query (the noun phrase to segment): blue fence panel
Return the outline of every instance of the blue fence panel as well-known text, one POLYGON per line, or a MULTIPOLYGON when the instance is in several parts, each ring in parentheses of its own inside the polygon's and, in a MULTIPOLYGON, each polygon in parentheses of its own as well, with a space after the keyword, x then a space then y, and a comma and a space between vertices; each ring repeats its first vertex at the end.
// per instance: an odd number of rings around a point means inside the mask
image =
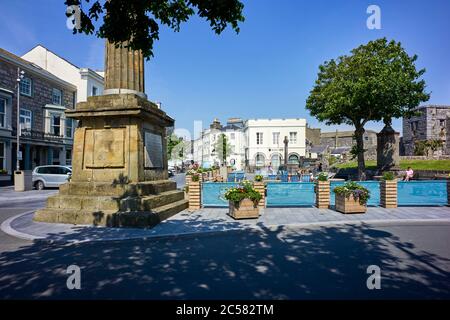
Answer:
MULTIPOLYGON (((368 202, 369 207, 370 206, 379 206, 380 204, 380 185, 378 181, 358 181, 357 183, 363 186, 369 190, 370 194, 370 198, 368 202)), ((331 183, 330 190, 331 194, 330 195, 330 204, 334 206, 335 204, 335 197, 334 188, 338 186, 342 185, 346 182, 342 181, 332 181, 331 183)))
POLYGON ((315 200, 314 183, 310 183, 292 182, 288 183, 283 182, 279 183, 267 183, 267 206, 277 207, 288 206, 314 206, 315 200))
POLYGON ((202 184, 202 205, 206 207, 228 207, 228 201, 224 199, 224 195, 227 189, 238 186, 238 183, 222 183, 208 182, 202 184))
POLYGON ((404 182, 402 181, 398 182, 398 205, 444 205, 448 204, 447 191, 447 182, 444 180, 431 180, 429 181, 414 181, 404 182))

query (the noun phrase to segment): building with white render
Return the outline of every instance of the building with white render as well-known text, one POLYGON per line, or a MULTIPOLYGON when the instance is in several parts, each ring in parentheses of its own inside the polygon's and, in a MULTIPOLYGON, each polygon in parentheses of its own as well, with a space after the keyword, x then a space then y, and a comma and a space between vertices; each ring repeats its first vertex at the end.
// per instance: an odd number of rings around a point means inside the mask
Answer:
POLYGON ((244 132, 246 144, 245 147, 245 155, 246 165, 251 168, 256 167, 263 167, 271 165, 275 170, 284 163, 284 140, 286 136, 288 140, 288 163, 293 164, 299 164, 301 157, 305 157, 306 153, 306 119, 251 119, 246 121, 244 125, 244 132))
POLYGON ((51 73, 57 77, 77 87, 76 97, 75 95, 73 98, 75 102, 85 102, 89 96, 103 95, 104 85, 104 72, 98 72, 88 68, 81 68, 75 65, 46 48, 41 45, 38 45, 22 56, 22 58, 35 64, 45 70, 51 73))
POLYGON ((230 146, 231 151, 229 155, 227 155, 226 164, 232 166, 237 170, 243 170, 245 163, 244 155, 245 157, 245 143, 243 129, 243 120, 236 118, 228 120, 226 125, 222 126, 218 119, 215 119, 208 129, 203 130, 200 134, 198 139, 193 140, 193 160, 197 163, 204 167, 212 166, 221 164, 220 154, 215 150, 220 136, 223 133, 227 138, 227 142, 230 146))
POLYGON ((202 131, 199 138, 194 141, 194 161, 203 166, 208 166, 220 163, 218 156, 214 149, 219 135, 225 133, 231 146, 232 152, 227 158, 227 164, 232 166, 239 171, 245 168, 266 167, 270 165, 275 169, 284 163, 284 140, 286 136, 288 140, 288 162, 292 164, 299 164, 301 157, 305 157, 306 153, 306 119, 252 119, 244 121, 240 119, 233 118, 229 119, 226 126, 222 126, 216 118, 208 129, 202 131))

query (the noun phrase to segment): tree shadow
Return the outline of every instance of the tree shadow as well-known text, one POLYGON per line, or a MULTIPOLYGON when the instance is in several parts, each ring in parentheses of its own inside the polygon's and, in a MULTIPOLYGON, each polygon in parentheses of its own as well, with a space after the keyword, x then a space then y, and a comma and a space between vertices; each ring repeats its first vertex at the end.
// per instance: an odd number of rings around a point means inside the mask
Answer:
MULTIPOLYGON (((365 224, 357 226, 335 226, 305 229, 290 227, 278 227, 268 228, 261 224, 260 230, 241 228, 241 230, 211 235, 158 239, 99 242, 92 242, 64 245, 58 242, 37 241, 14 252, 7 252, 0 255, 0 291, 4 299, 211 299, 420 299, 450 298, 450 262, 448 258, 417 248, 413 243, 404 241, 385 228, 365 224), (67 267, 74 264, 81 268, 81 290, 70 290, 66 289, 67 267), (378 265, 381 269, 381 290, 368 290, 366 284, 368 276, 366 270, 369 265, 378 265)), ((192 228, 201 228, 205 224, 215 223, 218 231, 229 221, 190 221, 192 228)), ((108 229, 102 228, 94 236, 101 238, 108 229)))

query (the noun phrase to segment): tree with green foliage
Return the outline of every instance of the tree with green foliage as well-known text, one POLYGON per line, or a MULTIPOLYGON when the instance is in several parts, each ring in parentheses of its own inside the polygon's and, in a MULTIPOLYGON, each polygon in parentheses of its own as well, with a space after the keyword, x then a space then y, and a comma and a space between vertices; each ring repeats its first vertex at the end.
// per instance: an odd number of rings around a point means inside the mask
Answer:
POLYGON ((221 133, 218 137, 214 147, 214 151, 217 155, 221 163, 222 164, 226 164, 227 158, 231 155, 232 151, 232 148, 230 144, 226 135, 221 133))
POLYGON ((239 34, 239 23, 244 21, 243 11, 244 5, 238 0, 126 0, 64 0, 67 6, 76 5, 80 7, 80 28, 73 31, 75 33, 95 34, 97 37, 104 38, 117 45, 126 42, 128 47, 134 50, 141 50, 145 58, 153 57, 153 46, 155 41, 159 39, 159 32, 160 26, 166 26, 178 33, 181 23, 188 21, 191 16, 197 15, 209 22, 211 28, 217 34, 221 34, 229 24, 239 34), (97 28, 95 24, 103 15, 103 21, 97 28))
POLYGON ((306 103, 306 108, 320 121, 330 125, 348 124, 355 127, 356 148, 355 152, 358 160, 358 176, 361 181, 365 179, 364 145, 363 136, 365 131, 364 127, 368 121, 383 121, 389 127, 393 118, 406 117, 416 114, 414 109, 421 103, 428 100, 430 96, 425 90, 425 81, 421 78, 426 69, 417 70, 415 64, 417 59, 417 55, 409 56, 399 42, 391 41, 382 38, 368 43, 352 50, 350 55, 344 55, 335 60, 327 61, 319 67, 318 77, 306 103))
POLYGON ((168 157, 170 160, 174 160, 178 159, 183 156, 180 153, 181 149, 178 147, 182 144, 183 140, 182 138, 177 136, 174 134, 168 136, 167 143, 167 147, 168 157))

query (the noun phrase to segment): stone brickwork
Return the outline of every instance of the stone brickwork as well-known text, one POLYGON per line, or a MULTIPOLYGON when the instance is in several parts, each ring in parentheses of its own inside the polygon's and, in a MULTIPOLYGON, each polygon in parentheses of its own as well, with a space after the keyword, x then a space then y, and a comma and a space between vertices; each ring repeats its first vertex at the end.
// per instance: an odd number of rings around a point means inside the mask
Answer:
MULTIPOLYGON (((39 131, 44 131, 45 129, 43 107, 48 104, 52 104, 52 90, 53 88, 61 90, 63 94, 63 106, 70 109, 74 109, 73 100, 73 93, 76 91, 61 87, 61 85, 50 81, 37 75, 30 74, 25 68, 26 76, 32 79, 32 96, 21 95, 20 100, 21 107, 30 110, 32 113, 32 129, 39 131)), ((17 70, 17 66, 0 58, 0 87, 14 92, 11 103, 13 107, 11 111, 12 127, 15 128, 16 124, 15 120, 17 116, 16 112, 17 100, 16 88, 17 70)))
MULTIPOLYGON (((351 147, 356 144, 356 140, 354 138, 354 131, 337 131, 333 132, 322 132, 320 145, 323 146, 328 146, 332 150, 338 148, 351 147)), ((365 156, 365 160, 375 160, 377 156, 377 132, 370 130, 366 130, 363 136, 364 144, 364 149, 366 149, 365 156)))
POLYGON ((437 155, 441 154, 450 155, 450 140, 448 136, 450 132, 450 106, 426 105, 427 106, 422 106, 417 109, 418 115, 408 118, 403 118, 403 143, 404 151, 406 156, 414 156, 415 141, 436 140, 443 140, 443 146, 442 150, 437 151, 437 155))

